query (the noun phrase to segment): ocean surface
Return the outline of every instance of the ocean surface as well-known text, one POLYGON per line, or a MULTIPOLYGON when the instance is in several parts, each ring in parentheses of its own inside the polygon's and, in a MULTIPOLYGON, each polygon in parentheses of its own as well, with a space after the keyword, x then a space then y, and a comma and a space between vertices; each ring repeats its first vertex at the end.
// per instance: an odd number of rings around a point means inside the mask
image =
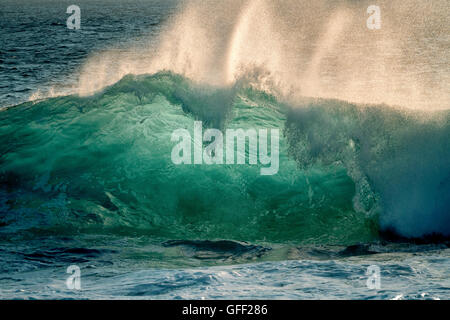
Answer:
POLYGON ((366 28, 366 3, 350 1, 283 1, 276 5, 268 1, 177 1, 173 0, 77 1, 81 11, 81 29, 69 30, 66 25, 68 1, 42 0, 1 0, 0 15, 0 299, 450 299, 450 113, 449 26, 450 6, 447 1, 381 1, 383 26, 376 34, 366 28), (260 176, 260 165, 175 165, 171 160, 172 132, 181 128, 193 133, 194 121, 202 121, 204 129, 280 129, 278 174, 260 176), (81 289, 77 291, 66 284, 70 265, 80 270, 81 289), (379 269, 377 289, 368 284, 374 265, 379 269))

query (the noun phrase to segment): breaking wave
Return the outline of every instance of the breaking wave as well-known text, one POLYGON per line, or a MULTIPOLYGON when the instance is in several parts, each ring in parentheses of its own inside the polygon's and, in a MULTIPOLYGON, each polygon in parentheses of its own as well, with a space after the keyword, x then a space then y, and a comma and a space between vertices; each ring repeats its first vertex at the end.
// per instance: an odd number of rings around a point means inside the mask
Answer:
POLYGON ((225 239, 247 241, 258 240, 275 242, 314 243, 348 243, 365 242, 379 238, 380 231, 389 229, 407 237, 419 237, 434 233, 450 236, 450 111, 420 112, 380 105, 361 105, 330 99, 305 98, 294 103, 287 103, 266 92, 256 89, 244 80, 221 86, 203 85, 171 72, 160 72, 152 75, 127 76, 115 84, 89 97, 70 95, 26 103, 0 112, 0 221, 2 232, 99 233, 141 234, 164 239, 225 239), (281 128, 279 174, 261 177, 258 166, 240 165, 174 165, 171 160, 171 133, 178 128, 192 130, 196 120, 202 120, 205 126, 217 128, 281 128))

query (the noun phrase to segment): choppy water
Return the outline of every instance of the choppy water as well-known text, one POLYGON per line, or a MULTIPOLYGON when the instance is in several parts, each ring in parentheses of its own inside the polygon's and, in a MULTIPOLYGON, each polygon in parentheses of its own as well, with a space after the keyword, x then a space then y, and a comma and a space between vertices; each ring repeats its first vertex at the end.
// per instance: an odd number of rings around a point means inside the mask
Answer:
MULTIPOLYGON (((237 58, 247 35, 250 13, 267 10, 260 0, 247 7, 230 3, 228 15, 243 12, 232 35, 231 48, 225 67, 217 64, 220 59, 194 50, 204 36, 193 24, 192 14, 205 9, 195 7, 178 17, 178 1, 132 1, 124 5, 113 1, 81 2, 82 29, 74 32, 65 28, 65 2, 1 2, 0 95, 0 114, 0 298, 150 298, 154 299, 261 298, 449 299, 450 282, 448 238, 450 231, 450 120, 448 96, 441 95, 419 110, 369 101, 360 104, 359 99, 339 100, 338 87, 321 96, 318 89, 304 88, 307 97, 286 97, 281 87, 269 81, 259 67, 233 82, 227 78, 236 73, 237 58), (276 176, 260 176, 259 166, 212 165, 176 166, 171 162, 171 132, 182 127, 192 132, 195 120, 203 121, 205 128, 280 128, 280 167, 276 176), (82 291, 66 288, 67 266, 76 265, 81 269, 82 291), (381 288, 373 291, 366 287, 366 269, 373 264, 381 269, 381 288), (185 30, 193 39, 178 38, 176 45, 157 45, 185 30), (165 22, 174 19, 176 28, 168 28, 165 22)), ((444 48, 449 38, 433 24, 415 44, 433 44, 437 56, 413 65, 425 87, 449 76, 444 48)), ((334 66, 324 82, 339 83, 343 68, 334 66)), ((443 2, 436 1, 430 12, 450 9, 443 2)), ((327 60, 320 51, 312 58, 314 70, 322 59, 327 60)), ((280 64, 267 62, 265 66, 276 74, 280 64)), ((329 19, 343 29, 341 14, 329 19)), ((337 35, 332 32, 325 36, 325 47, 333 46, 326 38, 337 35)), ((225 12, 217 10, 217 25, 225 12)), ((226 52, 218 38, 210 39, 226 52)), ((206 26, 210 17, 198 16, 206 26)), ((224 31, 232 18, 222 21, 224 31)), ((327 10, 339 8, 328 3, 327 10)), ((370 85, 385 81, 377 78, 370 85)), ((411 32, 417 38, 422 32, 411 32)))
POLYGON ((0 269, 2 273, 0 295, 5 298, 48 299, 256 299, 449 299, 449 245, 374 244, 347 248, 338 246, 289 246, 224 242, 191 242, 161 243, 150 241, 145 237, 106 237, 92 236, 77 240, 65 238, 43 237, 37 240, 2 245, 0 269), (68 290, 66 284, 68 265, 78 265, 81 271, 81 290, 68 290), (369 289, 366 284, 368 278, 366 271, 370 265, 379 265, 381 273, 381 288, 377 290, 369 289))

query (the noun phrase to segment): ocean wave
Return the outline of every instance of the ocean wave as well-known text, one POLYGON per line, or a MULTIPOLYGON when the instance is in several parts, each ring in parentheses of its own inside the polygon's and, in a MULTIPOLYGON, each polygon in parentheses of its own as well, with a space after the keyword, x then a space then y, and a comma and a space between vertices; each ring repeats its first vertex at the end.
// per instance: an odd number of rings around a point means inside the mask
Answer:
POLYGON ((0 220, 2 233, 25 231, 41 233, 100 233, 143 234, 156 238, 175 239, 228 239, 244 241, 261 240, 275 242, 350 244, 378 239, 380 230, 392 229, 405 237, 419 237, 433 233, 450 234, 450 169, 449 160, 450 113, 446 111, 423 114, 381 106, 356 105, 337 100, 309 99, 294 105, 279 101, 272 95, 252 88, 242 81, 226 87, 199 85, 182 76, 167 72, 161 72, 153 75, 127 76, 117 83, 90 97, 64 96, 26 103, 0 112, 0 220), (180 127, 192 131, 194 120, 202 120, 205 126, 212 128, 281 128, 285 134, 280 138, 280 169, 277 175, 260 177, 258 166, 238 165, 206 165, 176 166, 171 161, 171 133, 180 127))

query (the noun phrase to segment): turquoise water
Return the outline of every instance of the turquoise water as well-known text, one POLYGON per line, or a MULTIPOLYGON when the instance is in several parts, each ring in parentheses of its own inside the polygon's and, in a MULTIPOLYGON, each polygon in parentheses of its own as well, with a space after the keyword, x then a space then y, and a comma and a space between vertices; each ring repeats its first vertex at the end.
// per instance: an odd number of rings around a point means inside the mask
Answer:
POLYGON ((289 154, 287 141, 283 138, 280 143, 280 170, 276 176, 260 176, 258 166, 245 165, 179 166, 173 164, 170 157, 175 143, 171 141, 171 133, 180 127, 193 131, 195 119, 203 120, 206 125, 233 128, 254 128, 283 127, 286 116, 285 108, 263 93, 245 89, 210 89, 205 93, 180 76, 162 73, 152 76, 128 77, 93 98, 63 97, 23 105, 2 112, 1 136, 9 140, 2 145, 2 180, 6 188, 4 196, 8 214, 4 229, 34 229, 71 233, 75 232, 119 230, 124 233, 139 233, 162 237, 187 239, 216 238, 246 240, 291 241, 355 242, 373 239, 377 231, 370 213, 356 214, 352 201, 355 194, 355 184, 346 173, 344 166, 334 165, 317 166, 304 171, 289 154), (202 109, 205 104, 220 111, 202 109), (19 125, 19 121, 26 121, 27 125, 19 125), (221 107, 228 102, 227 109, 221 107))

